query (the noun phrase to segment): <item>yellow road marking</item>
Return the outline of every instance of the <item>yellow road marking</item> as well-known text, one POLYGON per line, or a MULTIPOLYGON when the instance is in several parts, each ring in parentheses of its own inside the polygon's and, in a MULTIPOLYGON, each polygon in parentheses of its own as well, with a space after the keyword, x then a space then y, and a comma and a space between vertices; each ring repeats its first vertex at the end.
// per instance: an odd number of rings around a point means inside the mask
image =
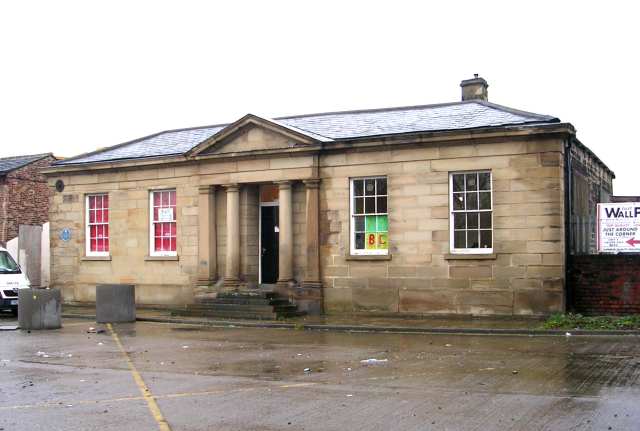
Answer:
POLYGON ((155 399, 136 368, 127 352, 125 350, 117 334, 109 322, 107 325, 112 337, 125 358, 135 382, 144 398, 151 413, 158 426, 161 431, 172 431, 168 423, 164 417, 155 399))
MULTIPOLYGON (((89 400, 81 400, 53 403, 55 402, 46 402, 33 404, 29 404, 9 406, 0 406, 0 411, 37 408, 60 407, 65 407, 68 405, 84 405, 102 403, 109 403, 129 401, 143 400, 147 399, 143 396, 132 396, 128 397, 122 397, 109 399, 89 400)), ((250 387, 248 388, 243 388, 227 390, 215 390, 192 392, 187 392, 159 395, 153 395, 152 398, 156 400, 161 399, 167 399, 189 397, 194 397, 212 395, 218 395, 228 393, 246 392, 255 391, 262 388, 258 387, 250 387)), ((278 388, 283 389, 314 386, 318 383, 300 383, 298 384, 289 384, 277 386, 278 388)))

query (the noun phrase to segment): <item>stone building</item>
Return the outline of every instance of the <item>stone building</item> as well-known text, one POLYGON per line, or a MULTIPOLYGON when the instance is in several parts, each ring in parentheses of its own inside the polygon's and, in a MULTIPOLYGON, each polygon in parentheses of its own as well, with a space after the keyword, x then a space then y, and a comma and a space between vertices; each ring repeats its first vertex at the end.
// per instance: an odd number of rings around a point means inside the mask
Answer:
POLYGON ((139 304, 172 305, 193 303, 196 296, 231 290, 272 289, 305 311, 425 314, 544 314, 565 309, 565 282, 572 195, 584 192, 574 188, 575 158, 590 167, 580 174, 598 184, 603 193, 610 193, 613 173, 577 139, 574 127, 552 116, 530 113, 487 102, 487 81, 478 77, 461 82, 463 101, 443 104, 305 115, 271 119, 249 114, 230 124, 167 131, 58 162, 48 173, 50 186, 58 185, 51 199, 52 285, 61 288, 66 301, 93 302, 97 283, 134 283, 139 304), (65 228, 69 234, 65 242, 58 234, 65 228))
POLYGON ((48 220, 49 190, 46 177, 40 171, 48 167, 57 159, 50 153, 0 158, 0 245, 4 245, 10 240, 18 236, 19 225, 41 225, 48 220))

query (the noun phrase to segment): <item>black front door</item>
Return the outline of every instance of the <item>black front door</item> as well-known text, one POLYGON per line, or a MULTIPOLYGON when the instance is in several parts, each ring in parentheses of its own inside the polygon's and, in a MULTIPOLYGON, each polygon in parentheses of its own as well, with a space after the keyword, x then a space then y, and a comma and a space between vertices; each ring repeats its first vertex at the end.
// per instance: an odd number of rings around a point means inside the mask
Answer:
POLYGON ((279 236, 278 231, 278 206, 261 206, 261 283, 266 284, 276 283, 278 278, 278 240, 279 236))

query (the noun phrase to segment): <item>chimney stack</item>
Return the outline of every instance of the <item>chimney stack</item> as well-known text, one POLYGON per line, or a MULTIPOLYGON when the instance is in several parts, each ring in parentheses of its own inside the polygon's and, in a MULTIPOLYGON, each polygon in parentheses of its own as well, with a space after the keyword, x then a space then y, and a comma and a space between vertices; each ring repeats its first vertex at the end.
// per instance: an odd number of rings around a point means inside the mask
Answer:
POLYGON ((478 74, 474 74, 474 78, 462 81, 460 85, 462 89, 462 101, 471 100, 481 100, 488 101, 488 84, 485 79, 478 76, 478 74))

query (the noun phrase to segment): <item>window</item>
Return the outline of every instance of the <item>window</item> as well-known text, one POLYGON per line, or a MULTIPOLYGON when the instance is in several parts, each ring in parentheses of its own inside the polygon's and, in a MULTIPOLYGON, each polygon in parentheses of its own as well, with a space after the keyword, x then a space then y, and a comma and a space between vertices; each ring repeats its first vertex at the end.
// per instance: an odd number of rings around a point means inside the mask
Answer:
POLYGON ((482 171, 478 172, 450 173, 450 207, 451 211, 450 224, 450 241, 452 253, 472 254, 493 253, 492 232, 492 180, 490 171, 482 171))
POLYGON ((109 246, 109 198, 107 194, 94 194, 86 196, 86 256, 109 256, 109 246))
POLYGON ((150 194, 150 212, 151 216, 150 231, 150 254, 153 256, 176 256, 176 190, 163 190, 161 191, 152 191, 150 194))
POLYGON ((17 274, 21 273, 20 268, 8 252, 0 249, 0 274, 17 274))
POLYGON ((388 255, 388 238, 387 177, 369 177, 364 178, 351 179, 351 221, 350 226, 351 238, 350 242, 351 255, 388 255))

